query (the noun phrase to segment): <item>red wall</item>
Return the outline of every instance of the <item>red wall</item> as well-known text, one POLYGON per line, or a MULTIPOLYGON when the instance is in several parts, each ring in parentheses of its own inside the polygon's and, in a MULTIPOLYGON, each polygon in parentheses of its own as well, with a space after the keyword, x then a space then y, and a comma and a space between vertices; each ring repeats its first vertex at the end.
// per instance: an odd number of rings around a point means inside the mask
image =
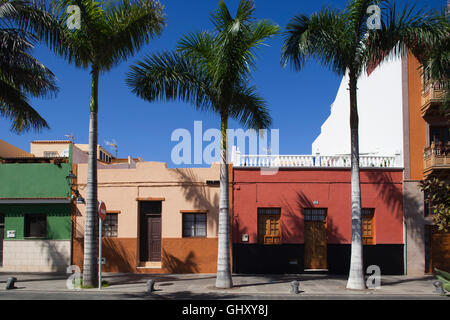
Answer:
MULTIPOLYGON (((280 169, 276 175, 261 175, 259 169, 238 169, 234 168, 233 231, 233 243, 241 243, 241 234, 249 234, 249 243, 257 243, 257 207, 281 207, 281 215, 282 243, 304 243, 303 230, 303 208, 327 208, 327 218, 328 244, 346 244, 351 243, 351 204, 350 169, 280 169), (318 200, 318 205, 312 202, 318 200)), ((374 208, 375 244, 403 244, 403 207, 402 184, 402 171, 389 169, 361 169, 362 208, 374 208)))

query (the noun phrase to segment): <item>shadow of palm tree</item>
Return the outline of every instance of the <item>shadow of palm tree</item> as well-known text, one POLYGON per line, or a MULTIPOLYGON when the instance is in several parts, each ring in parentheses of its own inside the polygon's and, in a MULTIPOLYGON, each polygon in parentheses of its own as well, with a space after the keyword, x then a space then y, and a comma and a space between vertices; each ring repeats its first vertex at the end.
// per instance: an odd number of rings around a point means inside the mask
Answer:
MULTIPOLYGON (((205 179, 201 179, 195 172, 193 169, 187 168, 177 169, 172 169, 180 183, 183 191, 183 195, 187 201, 192 203, 194 208, 200 208, 212 213, 211 218, 218 214, 219 197, 217 192, 212 192, 212 189, 217 189, 219 186, 207 186, 205 179)), ((214 219, 207 219, 212 221, 207 223, 209 223, 217 225, 217 217, 214 219)))
MULTIPOLYGON (((427 264, 429 260, 428 239, 426 235, 426 225, 432 224, 424 215, 423 204, 423 195, 421 198, 419 190, 410 190, 411 186, 403 182, 403 188, 400 187, 400 183, 393 180, 393 176, 390 172, 377 170, 366 172, 368 179, 375 187, 378 193, 377 196, 383 200, 391 210, 389 211, 394 214, 397 219, 404 219, 404 225, 407 238, 413 241, 409 246, 415 250, 411 252, 414 256, 424 254, 420 252, 425 251, 425 257, 417 258, 412 259, 421 259, 425 260, 425 269, 428 269, 427 264)), ((419 270, 423 272, 427 270, 419 270)), ((406 249, 410 252, 411 250, 406 249)))
POLYGON ((165 268, 170 273, 180 274, 185 273, 198 273, 199 271, 196 263, 195 262, 195 255, 191 250, 184 261, 181 260, 163 250, 163 259, 162 261, 165 268))
POLYGON ((162 293, 153 293, 149 294, 147 293, 127 294, 119 295, 123 299, 135 299, 158 300, 168 300, 166 301, 175 300, 218 300, 235 299, 239 298, 239 295, 227 293, 195 293, 188 291, 178 291, 180 292, 162 293))

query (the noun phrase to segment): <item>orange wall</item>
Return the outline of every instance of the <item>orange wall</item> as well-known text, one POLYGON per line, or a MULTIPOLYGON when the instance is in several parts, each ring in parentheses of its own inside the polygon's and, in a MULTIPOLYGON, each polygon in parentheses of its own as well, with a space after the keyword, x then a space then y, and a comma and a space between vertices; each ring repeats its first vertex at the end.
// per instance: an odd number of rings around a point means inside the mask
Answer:
MULTIPOLYGON (((105 272, 121 272, 144 273, 215 273, 217 270, 217 238, 162 238, 162 268, 153 268, 137 269, 138 238, 104 238, 102 242, 102 254, 106 259, 106 264, 101 268, 105 272)), ((83 269, 83 238, 73 238, 73 246, 72 263, 83 269)))
POLYGON ((410 149, 410 180, 421 180, 423 177, 423 159, 424 149, 426 146, 426 123, 421 114, 421 105, 422 81, 420 71, 420 64, 416 58, 410 53, 408 55, 408 80, 409 102, 409 117, 410 135, 409 139, 410 149))

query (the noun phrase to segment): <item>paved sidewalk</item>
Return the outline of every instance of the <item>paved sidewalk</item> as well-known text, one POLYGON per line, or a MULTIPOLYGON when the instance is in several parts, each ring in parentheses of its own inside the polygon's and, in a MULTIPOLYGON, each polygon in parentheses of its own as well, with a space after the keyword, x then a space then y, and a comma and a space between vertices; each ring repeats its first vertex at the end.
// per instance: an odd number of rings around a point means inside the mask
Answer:
MULTIPOLYGON (((214 287, 215 281, 215 274, 180 274, 162 275, 140 274, 105 273, 102 278, 110 284, 101 290, 95 289, 86 289, 80 290, 86 294, 90 292, 97 294, 108 295, 122 294, 124 296, 138 296, 145 293, 147 286, 147 281, 151 279, 155 280, 155 295, 170 297, 177 299, 201 297, 207 295, 216 296, 220 299, 229 296, 291 296, 291 281, 296 280, 300 282, 300 293, 296 296, 347 296, 352 295, 356 298, 369 295, 374 297, 393 296, 425 296, 431 298, 439 296, 434 293, 433 283, 437 279, 433 276, 381 276, 381 288, 358 291, 345 289, 347 277, 322 274, 278 275, 233 275, 234 288, 230 289, 218 289, 214 287)), ((17 278, 16 289, 9 291, 14 293, 25 292, 74 292, 66 288, 66 282, 69 275, 63 274, 33 273, 0 273, 0 290, 4 290, 7 278, 13 276, 17 278)))

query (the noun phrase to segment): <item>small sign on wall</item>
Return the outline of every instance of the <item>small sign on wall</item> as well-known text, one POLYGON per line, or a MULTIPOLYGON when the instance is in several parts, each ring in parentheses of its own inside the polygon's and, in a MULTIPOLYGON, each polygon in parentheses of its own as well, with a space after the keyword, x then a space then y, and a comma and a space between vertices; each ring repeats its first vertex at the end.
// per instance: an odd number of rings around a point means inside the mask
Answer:
POLYGON ((16 230, 7 230, 7 238, 15 238, 16 236, 16 230))
POLYGON ((242 242, 248 242, 249 241, 249 237, 248 234, 242 234, 242 242))

